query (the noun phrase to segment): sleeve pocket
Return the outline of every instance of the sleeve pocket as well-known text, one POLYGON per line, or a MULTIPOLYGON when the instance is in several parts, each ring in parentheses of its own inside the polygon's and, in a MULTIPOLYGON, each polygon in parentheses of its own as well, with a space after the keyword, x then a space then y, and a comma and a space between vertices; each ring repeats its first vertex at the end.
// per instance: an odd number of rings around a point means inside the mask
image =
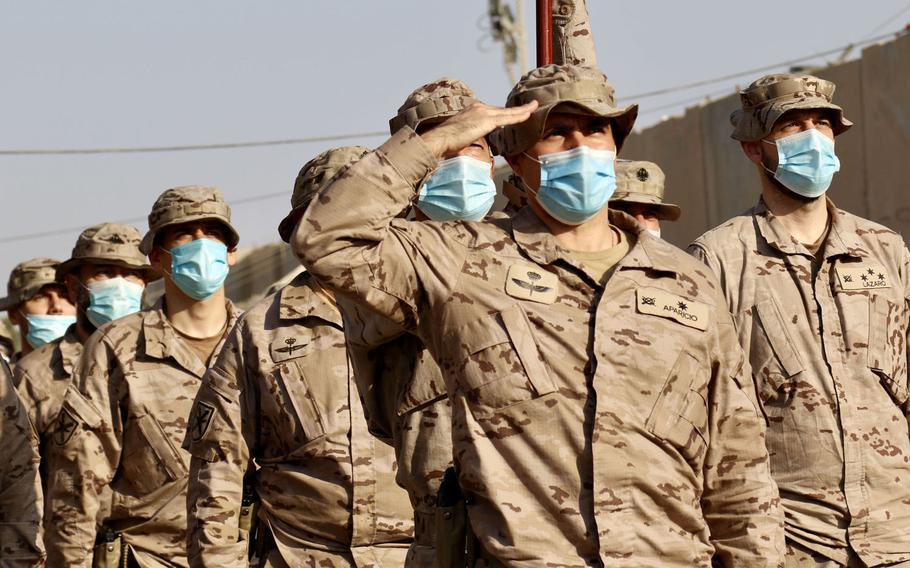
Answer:
POLYGON ((705 371, 693 355, 683 350, 677 359, 653 407, 645 426, 648 432, 670 443, 691 463, 696 463, 704 457, 707 449, 708 427, 708 404, 703 391, 707 390, 705 371))
POLYGON ((881 296, 875 296, 870 299, 870 320, 868 359, 868 366, 879 378, 883 386, 898 405, 903 405, 910 397, 908 389, 906 346, 905 310, 903 305, 896 304, 881 296))

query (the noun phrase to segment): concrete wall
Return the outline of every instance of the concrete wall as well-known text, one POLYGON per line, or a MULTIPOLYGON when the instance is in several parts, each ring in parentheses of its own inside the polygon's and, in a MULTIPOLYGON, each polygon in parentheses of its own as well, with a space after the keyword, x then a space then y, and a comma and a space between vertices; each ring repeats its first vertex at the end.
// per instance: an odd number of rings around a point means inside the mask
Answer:
MULTIPOLYGON (((827 68, 815 73, 837 84, 835 99, 856 126, 837 139, 837 151, 842 166, 828 194, 839 207, 889 226, 910 237, 910 193, 908 188, 910 153, 910 34, 905 34, 893 41, 864 49, 860 59, 827 68)), ((622 158, 654 160, 667 174, 666 199, 682 206, 684 215, 677 223, 664 223, 661 230, 668 240, 682 248, 706 230, 752 206, 758 199, 760 188, 756 169, 743 155, 738 143, 731 139, 730 113, 739 106, 738 96, 732 95, 702 106, 690 108, 684 114, 634 134, 624 146, 622 158)))

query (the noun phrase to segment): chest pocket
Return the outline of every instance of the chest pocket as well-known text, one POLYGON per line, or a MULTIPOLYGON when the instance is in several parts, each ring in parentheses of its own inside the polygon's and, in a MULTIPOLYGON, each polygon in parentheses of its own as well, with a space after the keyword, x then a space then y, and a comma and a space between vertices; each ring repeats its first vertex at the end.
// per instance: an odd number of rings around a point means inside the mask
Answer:
POLYGON ((883 295, 870 296, 868 366, 879 378, 883 386, 899 406, 906 403, 910 394, 908 390, 906 333, 906 305, 893 303, 883 295))
POLYGON ((276 366, 273 372, 281 392, 272 394, 281 399, 280 403, 287 412, 290 408, 300 429, 295 441, 299 443, 306 443, 322 437, 326 431, 325 421, 316 400, 316 394, 311 387, 305 371, 329 374, 332 369, 319 369, 312 363, 311 358, 319 338, 315 335, 299 336, 274 340, 270 347, 272 359, 276 366))
POLYGON ((124 432, 123 441, 124 454, 121 459, 121 466, 126 482, 143 494, 152 493, 168 483, 183 479, 189 473, 183 456, 169 438, 163 428, 153 415, 146 410, 143 414, 138 414, 132 417, 124 432))
POLYGON ((753 309, 751 344, 749 350, 750 363, 756 380, 760 402, 767 412, 769 407, 786 405, 789 395, 794 392, 794 384, 797 380, 796 376, 804 369, 776 303, 771 299, 765 299, 756 304, 753 309))
POLYGON ((504 311, 466 324, 456 336, 460 338, 459 353, 462 387, 473 408, 480 413, 497 410, 556 391, 555 385, 533 338, 533 331, 526 315, 520 307, 514 306, 504 311))
POLYGON ((708 432, 707 372, 694 356, 684 350, 678 357, 662 389, 646 422, 645 427, 648 432, 670 443, 692 464, 700 463, 706 453, 708 432))

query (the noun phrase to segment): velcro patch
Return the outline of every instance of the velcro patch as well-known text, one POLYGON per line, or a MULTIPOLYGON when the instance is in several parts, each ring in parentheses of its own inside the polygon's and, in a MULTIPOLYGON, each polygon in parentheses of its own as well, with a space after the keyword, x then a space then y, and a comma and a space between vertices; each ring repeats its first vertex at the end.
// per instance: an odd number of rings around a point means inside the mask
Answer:
POLYGON ((710 309, 709 305, 689 300, 683 297, 655 288, 638 288, 636 292, 637 299, 636 306, 639 313, 669 318, 687 326, 703 331, 707 329, 710 317, 710 309))
POLYGON ((509 267, 505 285, 505 292, 511 296, 519 299, 528 300, 544 304, 553 304, 557 298, 559 283, 556 275, 537 267, 516 264, 509 267))
POLYGON ((59 446, 64 446, 68 443, 75 433, 79 423, 65 406, 61 408, 57 418, 55 429, 52 436, 55 443, 59 446))
POLYGON ((192 426, 192 441, 196 442, 203 439, 212 421, 215 411, 215 407, 207 402, 197 402, 195 419, 192 426))
POLYGON ((882 265, 866 263, 852 265, 838 264, 835 269, 842 290, 855 290, 889 288, 891 287, 889 275, 882 265))

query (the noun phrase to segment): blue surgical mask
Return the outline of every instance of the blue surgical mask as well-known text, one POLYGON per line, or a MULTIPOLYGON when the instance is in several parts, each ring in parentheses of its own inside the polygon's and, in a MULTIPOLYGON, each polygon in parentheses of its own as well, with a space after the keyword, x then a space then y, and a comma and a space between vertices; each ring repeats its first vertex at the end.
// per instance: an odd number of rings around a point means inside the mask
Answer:
POLYGON ((26 339, 31 346, 36 349, 63 336, 71 325, 76 324, 76 317, 67 315, 38 315, 30 314, 25 316, 28 323, 28 331, 26 339))
POLYGON ((94 326, 99 327, 111 321, 136 312, 140 310, 144 286, 129 281, 121 277, 96 281, 86 286, 89 296, 89 305, 86 310, 86 316, 94 326))
MULTIPOLYGON (((834 175, 840 169, 840 163, 835 153, 833 141, 814 128, 778 139, 772 143, 777 146, 778 158, 778 165, 773 177, 796 194, 809 198, 815 198, 824 194, 830 186, 834 175)), ((771 141, 761 140, 771 145, 771 141)))
POLYGON ((616 188, 615 165, 615 152, 607 150, 595 150, 583 145, 572 150, 542 155, 537 160, 540 164, 540 186, 536 193, 537 201, 546 212, 559 221, 568 225, 579 225, 590 219, 606 205, 616 188))
POLYGON ((436 170, 421 188, 418 195, 417 207, 433 220, 439 221, 462 220, 479 221, 488 213, 493 204, 497 190, 491 176, 489 163, 466 156, 458 156, 440 162, 436 170))
POLYGON ((171 278, 181 291, 196 300, 203 300, 211 296, 221 288, 228 274, 227 247, 221 242, 206 238, 200 238, 173 248, 169 251, 172 258, 171 273, 171 278))

